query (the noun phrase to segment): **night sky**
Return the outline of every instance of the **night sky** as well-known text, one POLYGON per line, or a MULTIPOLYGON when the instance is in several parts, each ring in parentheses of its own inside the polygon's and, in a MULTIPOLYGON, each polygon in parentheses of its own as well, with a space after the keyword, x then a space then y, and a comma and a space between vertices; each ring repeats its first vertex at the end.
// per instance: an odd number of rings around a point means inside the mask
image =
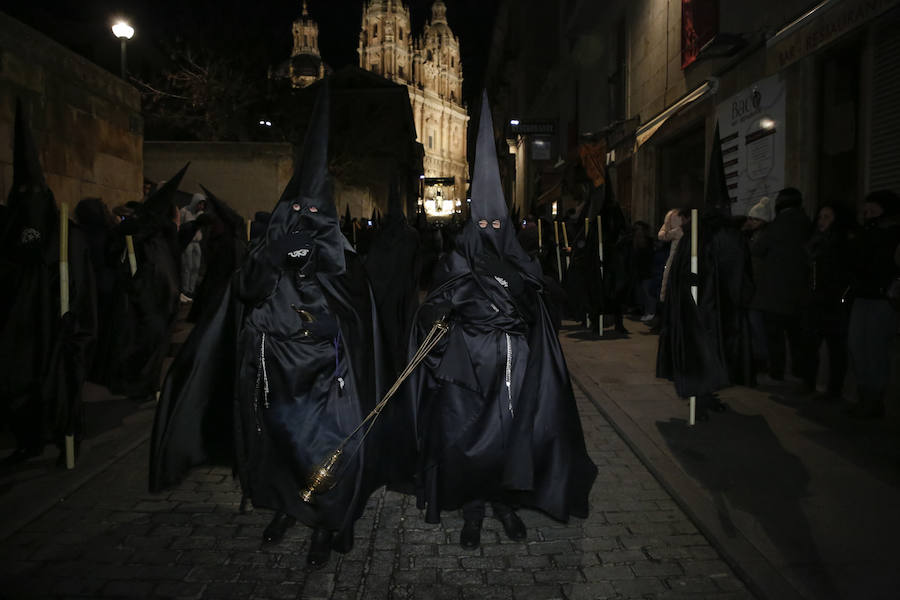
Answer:
MULTIPOLYGON (((13 0, 4 4, 4 11, 113 72, 118 72, 119 47, 109 28, 117 14, 126 17, 137 31, 128 46, 129 69, 144 78, 166 67, 167 45, 180 38, 224 55, 244 57, 264 75, 269 65, 276 65, 289 57, 292 44, 291 23, 300 13, 302 2, 298 0, 268 0, 262 1, 232 0, 158 0, 153 2, 130 0, 100 0, 75 2, 58 0, 13 0)), ((481 87, 496 7, 495 0, 445 0, 449 25, 460 40, 465 82, 463 93, 469 104, 474 106, 481 87)), ((363 0, 308 0, 309 13, 319 24, 320 51, 325 62, 336 69, 349 64, 358 65, 357 47, 363 0)), ((420 33, 426 19, 430 17, 432 0, 408 0, 415 32, 420 33)))

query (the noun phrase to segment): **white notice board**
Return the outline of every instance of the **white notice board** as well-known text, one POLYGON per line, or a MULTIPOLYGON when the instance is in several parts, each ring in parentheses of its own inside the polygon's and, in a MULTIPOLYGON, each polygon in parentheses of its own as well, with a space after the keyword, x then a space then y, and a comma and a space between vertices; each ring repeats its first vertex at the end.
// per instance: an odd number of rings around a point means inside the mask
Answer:
POLYGON ((769 196, 773 202, 778 191, 784 187, 785 141, 785 86, 780 73, 760 81, 720 103, 717 110, 726 182, 732 202, 732 215, 744 215, 764 196, 769 196))

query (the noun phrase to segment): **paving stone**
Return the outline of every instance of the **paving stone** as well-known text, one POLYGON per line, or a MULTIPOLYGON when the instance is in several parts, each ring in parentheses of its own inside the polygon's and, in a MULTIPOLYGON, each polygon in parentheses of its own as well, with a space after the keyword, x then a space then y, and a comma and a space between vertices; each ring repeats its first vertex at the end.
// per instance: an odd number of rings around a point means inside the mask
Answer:
POLYGON ((227 468, 196 468, 179 487, 157 496, 145 493, 148 444, 143 444, 0 545, 0 588, 6 595, 25 589, 30 597, 65 597, 136 596, 167 598, 303 598, 309 600, 464 600, 470 598, 505 600, 668 598, 748 598, 747 590, 583 394, 577 396, 589 450, 601 469, 592 493, 590 517, 563 524, 537 511, 519 511, 528 528, 528 541, 510 542, 495 518, 485 519, 481 548, 473 551, 460 548, 461 511, 445 512, 439 525, 426 524, 412 497, 380 490, 373 494, 355 528, 354 548, 345 555, 335 555, 323 571, 309 572, 304 563, 310 529, 295 526, 278 546, 262 546, 259 535, 272 516, 268 509, 239 514, 240 491, 227 468))
POLYGON ((161 598, 170 598, 182 600, 192 600, 201 597, 206 584, 177 581, 162 581, 157 584, 153 591, 153 596, 161 598))

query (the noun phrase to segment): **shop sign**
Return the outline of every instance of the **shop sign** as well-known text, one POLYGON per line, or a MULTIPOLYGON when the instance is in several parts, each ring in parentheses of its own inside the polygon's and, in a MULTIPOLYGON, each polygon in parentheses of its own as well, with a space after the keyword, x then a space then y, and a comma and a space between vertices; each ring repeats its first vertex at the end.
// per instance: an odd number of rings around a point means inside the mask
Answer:
POLYGON ((732 202, 732 211, 735 215, 744 214, 765 195, 773 199, 784 186, 785 146, 785 85, 779 74, 762 80, 719 104, 717 111, 726 183, 732 202))
POLYGON ((768 64, 769 72, 777 71, 809 55, 898 4, 900 0, 843 0, 822 8, 822 14, 815 12, 809 15, 808 22, 802 23, 793 31, 789 31, 782 38, 778 34, 768 43, 768 64))

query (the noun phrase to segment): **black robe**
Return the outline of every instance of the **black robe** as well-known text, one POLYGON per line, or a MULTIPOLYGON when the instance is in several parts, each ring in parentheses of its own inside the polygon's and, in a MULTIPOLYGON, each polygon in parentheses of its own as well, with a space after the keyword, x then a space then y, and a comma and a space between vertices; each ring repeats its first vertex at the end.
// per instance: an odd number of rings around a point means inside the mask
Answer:
MULTIPOLYGON (((5 286, 0 317, 0 408, 4 421, 9 423, 21 447, 36 451, 47 441, 60 442, 66 434, 80 436, 83 432, 82 386, 91 364, 97 331, 96 290, 88 243, 78 226, 70 222, 68 258, 69 286, 69 311, 60 318, 59 239, 52 224, 45 232, 47 239, 40 249, 23 249, 4 243, 0 267, 0 276, 5 286)), ((18 231, 7 231, 11 238, 18 237, 18 231)))
MULTIPOLYGON (((597 472, 586 451, 581 425, 561 348, 541 294, 541 270, 518 248, 517 254, 505 253, 503 258, 512 262, 525 282, 525 294, 514 299, 498 281, 473 271, 472 262, 486 248, 480 243, 476 223, 468 223, 457 242, 457 250, 444 257, 436 272, 435 286, 420 309, 413 345, 417 347, 430 327, 436 310, 451 309, 451 329, 413 378, 411 386, 420 457, 417 485, 420 505, 426 509, 426 521, 438 522, 441 510, 455 509, 474 499, 499 500, 544 511, 554 518, 565 522, 570 515, 588 516, 588 495, 597 472), (507 369, 510 387, 507 391, 507 369)), ((509 235, 506 244, 512 253, 514 239, 509 235)))
POLYGON ((239 275, 237 294, 247 309, 238 341, 236 400, 236 445, 238 470, 244 491, 255 505, 289 513, 308 525, 338 532, 333 547, 344 552, 353 545, 352 524, 361 514, 369 495, 384 482, 384 465, 377 460, 383 427, 376 426, 361 445, 355 439, 348 445, 335 488, 316 497, 314 506, 303 502, 298 495, 311 472, 373 408, 385 386, 376 313, 365 273, 355 253, 346 252, 344 273, 319 272, 311 279, 299 284, 291 271, 270 268, 265 259, 256 259, 265 249, 257 248, 239 275), (332 340, 303 336, 303 322, 291 305, 305 308, 317 318, 329 314, 337 318, 340 333, 332 340))
POLYGON ((378 233, 372 244, 365 265, 377 307, 391 375, 397 376, 406 365, 409 333, 418 304, 419 276, 421 268, 419 253, 419 235, 402 217, 389 215, 384 226, 378 233))
POLYGON ((708 395, 732 384, 754 385, 748 316, 746 308, 753 293, 749 253, 740 231, 729 223, 727 218, 714 214, 705 214, 700 220, 698 268, 699 276, 691 275, 690 239, 686 238, 678 246, 670 267, 663 329, 659 341, 657 360, 657 376, 673 380, 678 395, 683 398, 708 395), (691 296, 691 284, 694 280, 699 283, 697 304, 691 296))
POLYGON ((160 389, 162 364, 168 353, 170 338, 177 314, 180 289, 179 259, 180 249, 174 223, 161 216, 144 214, 128 220, 116 228, 110 253, 116 267, 116 281, 107 339, 101 340, 102 352, 108 359, 103 381, 113 393, 134 397, 147 397, 154 394, 160 389), (126 250, 125 235, 132 235, 138 270, 131 276, 126 250))

